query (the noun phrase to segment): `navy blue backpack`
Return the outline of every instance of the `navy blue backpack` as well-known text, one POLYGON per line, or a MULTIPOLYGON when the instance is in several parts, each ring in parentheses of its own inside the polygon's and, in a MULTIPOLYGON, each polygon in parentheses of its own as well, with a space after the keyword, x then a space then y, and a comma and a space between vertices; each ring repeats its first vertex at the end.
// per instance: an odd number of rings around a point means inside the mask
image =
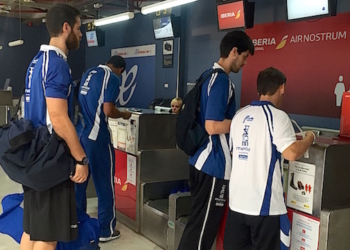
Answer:
POLYGON ((8 176, 14 181, 28 187, 38 191, 43 191, 55 186, 69 179, 74 172, 75 167, 75 163, 69 149, 64 140, 58 137, 55 133, 50 134, 46 126, 35 128, 30 120, 22 119, 20 120, 14 120, 7 124, 0 126, 0 164, 8 176))

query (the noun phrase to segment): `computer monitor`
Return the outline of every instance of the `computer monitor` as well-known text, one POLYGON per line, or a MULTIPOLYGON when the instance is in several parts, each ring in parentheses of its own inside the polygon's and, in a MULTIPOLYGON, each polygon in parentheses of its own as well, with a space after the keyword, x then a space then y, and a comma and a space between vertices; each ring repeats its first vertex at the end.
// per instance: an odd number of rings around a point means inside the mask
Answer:
POLYGON ((154 19, 153 20, 153 27, 154 31, 155 39, 172 38, 174 37, 174 33, 173 28, 171 16, 163 16, 165 17, 161 17, 154 19))
POLYGON ((217 5, 217 9, 218 21, 219 30, 224 30, 237 28, 241 28, 245 27, 245 16, 244 5, 243 0, 242 1, 232 2, 217 5))
POLYGON ((227 30, 239 28, 246 28, 246 29, 254 27, 254 20, 255 2, 250 2, 247 0, 239 0, 237 1, 229 0, 227 1, 218 1, 217 8, 218 26, 219 30, 227 30))
POLYGON ((172 109, 170 107, 156 106, 155 107, 155 113, 172 113, 172 109))
POLYGON ((93 31, 87 31, 86 34, 87 46, 90 47, 98 46, 98 41, 97 34, 96 30, 91 30, 93 31))
POLYGON ((291 21, 298 20, 304 20, 314 18, 319 18, 319 17, 335 15, 336 4, 336 0, 286 0, 287 4, 287 20, 291 21))
POLYGON ((90 47, 103 47, 105 44, 105 32, 101 30, 90 30, 92 31, 87 31, 86 34, 87 46, 90 47))

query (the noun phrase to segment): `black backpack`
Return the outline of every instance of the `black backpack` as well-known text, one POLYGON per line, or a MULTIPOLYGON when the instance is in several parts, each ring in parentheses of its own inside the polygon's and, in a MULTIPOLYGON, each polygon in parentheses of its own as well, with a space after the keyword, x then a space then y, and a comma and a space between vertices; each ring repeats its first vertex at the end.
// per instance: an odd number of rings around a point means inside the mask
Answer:
POLYGON ((212 69, 208 72, 203 73, 196 81, 195 87, 188 93, 184 99, 182 106, 177 118, 176 125, 176 139, 178 147, 183 150, 186 154, 191 156, 195 154, 200 147, 205 144, 209 136, 205 129, 197 122, 197 118, 199 104, 201 96, 201 88, 203 84, 212 74, 217 73, 225 73, 225 71, 219 68, 220 69, 212 69))

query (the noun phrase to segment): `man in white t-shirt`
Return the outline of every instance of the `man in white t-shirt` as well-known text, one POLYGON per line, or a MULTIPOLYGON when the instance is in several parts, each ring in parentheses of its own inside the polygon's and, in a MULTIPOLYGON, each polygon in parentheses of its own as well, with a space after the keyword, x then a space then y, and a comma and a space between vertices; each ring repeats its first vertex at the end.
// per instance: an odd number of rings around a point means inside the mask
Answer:
POLYGON ((229 211, 226 224, 224 243, 224 250, 254 249, 265 250, 289 249, 290 223, 288 219, 283 190, 282 164, 281 160, 282 156, 287 160, 294 161, 302 156, 315 139, 315 134, 310 131, 306 132, 305 138, 301 140, 296 140, 295 132, 287 114, 279 109, 281 105, 286 86, 286 76, 278 70, 273 68, 268 68, 258 74, 257 89, 260 99, 241 109, 232 120, 230 132, 230 146, 232 154, 232 169, 229 187, 229 211))

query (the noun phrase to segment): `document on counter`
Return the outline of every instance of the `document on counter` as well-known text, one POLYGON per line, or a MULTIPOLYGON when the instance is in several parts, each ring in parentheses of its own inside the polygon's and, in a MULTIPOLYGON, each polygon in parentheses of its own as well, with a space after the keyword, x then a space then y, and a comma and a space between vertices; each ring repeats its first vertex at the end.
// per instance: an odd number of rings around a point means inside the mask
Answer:
POLYGON ((136 157, 132 155, 128 154, 127 155, 127 183, 129 183, 135 186, 136 186, 136 157))
POLYGON ((291 246, 290 250, 318 250, 319 234, 320 223, 319 221, 300 214, 294 212, 293 214, 292 233, 291 246))
POLYGON ((117 136, 117 148, 122 149, 120 150, 125 150, 126 146, 126 128, 125 124, 121 123, 118 123, 117 136))
POLYGON ((287 184, 288 184, 287 201, 287 206, 312 215, 313 208, 313 204, 315 176, 316 166, 311 164, 295 161, 290 162, 289 169, 289 176, 287 184))

